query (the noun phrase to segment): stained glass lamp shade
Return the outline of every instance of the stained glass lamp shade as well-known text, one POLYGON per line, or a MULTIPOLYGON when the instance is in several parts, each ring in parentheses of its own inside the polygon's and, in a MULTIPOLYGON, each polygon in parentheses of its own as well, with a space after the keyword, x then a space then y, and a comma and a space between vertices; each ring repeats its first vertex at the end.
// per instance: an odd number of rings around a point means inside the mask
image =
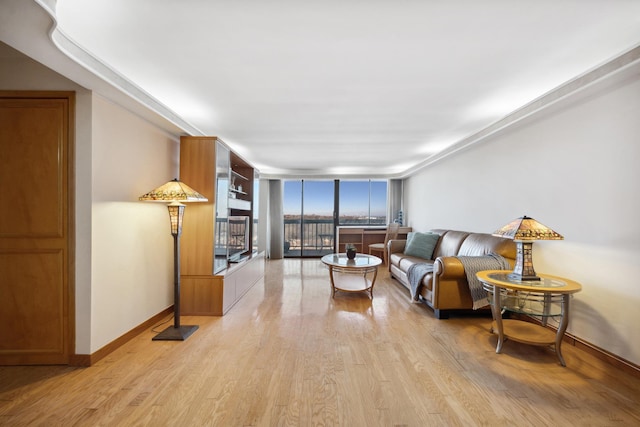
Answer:
POLYGON ((515 266, 509 278, 523 281, 534 280, 540 280, 540 278, 536 275, 532 260, 532 249, 533 241, 538 240, 564 240, 563 236, 532 218, 524 216, 512 221, 492 234, 496 236, 513 239, 516 243, 517 252, 515 266))

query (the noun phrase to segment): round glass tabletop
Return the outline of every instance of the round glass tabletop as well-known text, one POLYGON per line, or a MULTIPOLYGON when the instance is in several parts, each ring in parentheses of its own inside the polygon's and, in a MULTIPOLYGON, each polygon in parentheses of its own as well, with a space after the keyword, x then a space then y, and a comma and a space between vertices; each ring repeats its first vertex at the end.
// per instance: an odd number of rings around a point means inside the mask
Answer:
POLYGON ((371 255, 363 254, 356 254, 356 257, 352 260, 347 258, 346 254, 342 253, 338 254, 329 254, 322 257, 321 260, 324 264, 344 268, 359 268, 374 267, 380 265, 383 261, 379 258, 371 255))

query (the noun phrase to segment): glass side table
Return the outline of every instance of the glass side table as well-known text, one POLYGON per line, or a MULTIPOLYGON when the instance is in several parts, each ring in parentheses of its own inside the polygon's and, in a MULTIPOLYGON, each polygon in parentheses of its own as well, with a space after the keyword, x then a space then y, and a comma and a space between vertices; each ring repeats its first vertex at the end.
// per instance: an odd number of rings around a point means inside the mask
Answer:
POLYGON ((511 271, 501 270, 485 270, 477 273, 477 277, 482 283, 484 289, 488 292, 493 316, 492 331, 498 335, 496 353, 501 353, 504 340, 509 339, 526 344, 540 346, 554 346, 556 354, 562 366, 566 366, 561 350, 561 345, 569 320, 569 304, 571 295, 578 292, 582 289, 580 284, 569 279, 543 274, 537 274, 542 279, 538 281, 522 281, 509 277, 511 271), (502 319, 503 311, 541 317, 541 325, 514 319, 502 319), (546 327, 549 317, 560 317, 560 323, 556 333, 546 327))

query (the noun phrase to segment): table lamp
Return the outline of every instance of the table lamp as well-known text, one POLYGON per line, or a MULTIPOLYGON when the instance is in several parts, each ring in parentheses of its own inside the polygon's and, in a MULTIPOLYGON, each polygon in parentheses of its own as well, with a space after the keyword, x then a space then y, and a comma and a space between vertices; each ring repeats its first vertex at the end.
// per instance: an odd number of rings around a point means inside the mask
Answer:
POLYGON ((171 202, 168 205, 170 219, 171 231, 174 241, 174 325, 169 327, 151 339, 154 340, 177 340, 181 341, 187 338, 198 329, 198 325, 180 325, 180 248, 179 239, 182 229, 182 222, 185 209, 185 205, 179 202, 205 202, 209 200, 199 193, 177 179, 175 179, 139 197, 139 201, 171 202))
POLYGON ((515 265, 513 272, 509 276, 510 279, 525 281, 541 280, 536 274, 533 266, 532 255, 532 249, 533 241, 538 240, 564 240, 563 236, 533 219, 527 216, 523 216, 514 220, 493 233, 496 236, 513 239, 516 244, 517 253, 515 265))

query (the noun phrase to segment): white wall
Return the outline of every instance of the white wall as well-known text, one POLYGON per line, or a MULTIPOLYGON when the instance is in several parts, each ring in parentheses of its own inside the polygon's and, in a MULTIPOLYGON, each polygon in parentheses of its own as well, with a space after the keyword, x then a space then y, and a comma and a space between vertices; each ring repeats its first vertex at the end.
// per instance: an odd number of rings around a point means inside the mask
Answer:
POLYGON ((170 233, 167 209, 164 204, 138 202, 137 197, 177 176, 179 169, 179 146, 178 139, 135 115, 112 104, 35 61, 0 43, 0 90, 76 91, 75 143, 75 219, 76 229, 75 288, 76 354, 91 354, 158 313, 173 303, 173 242, 170 233))
POLYGON ((57 91, 76 91, 75 141, 75 172, 76 176, 75 189, 75 215, 76 233, 75 284, 76 354, 89 354, 91 339, 91 314, 90 310, 91 292, 91 137, 91 124, 92 96, 91 92, 0 42, 0 88, 4 90, 57 91))
POLYGON ((565 241, 535 242, 534 247, 534 263, 536 271, 570 278, 581 283, 584 289, 574 297, 568 332, 636 364, 640 363, 640 285, 640 222, 637 218, 640 206, 640 168, 637 163, 640 158, 640 66, 611 77, 522 121, 468 149, 445 159, 406 179, 405 208, 409 225, 416 229, 447 228, 490 233, 511 220, 527 214, 565 236, 565 241))
POLYGON ((91 349, 92 353, 173 304, 173 242, 166 203, 139 202, 138 197, 178 176, 179 166, 179 141, 142 119, 96 95, 93 99, 92 212, 92 243, 91 349))

